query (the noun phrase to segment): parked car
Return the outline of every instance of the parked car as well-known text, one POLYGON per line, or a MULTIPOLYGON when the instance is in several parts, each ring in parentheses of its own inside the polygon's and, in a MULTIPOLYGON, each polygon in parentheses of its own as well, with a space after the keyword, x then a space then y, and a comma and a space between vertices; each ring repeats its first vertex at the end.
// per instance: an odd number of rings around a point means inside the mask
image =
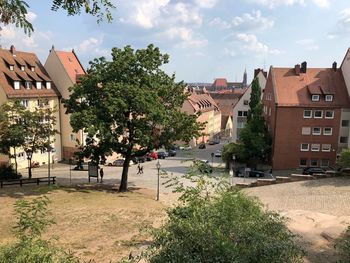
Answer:
POLYGON ((184 146, 180 146, 179 149, 182 150, 191 150, 192 149, 191 145, 182 145, 184 146))
POLYGON ((218 139, 214 139, 214 144, 220 144, 220 140, 218 139))
POLYGON ((221 157, 222 155, 222 151, 221 150, 217 150, 214 155, 216 156, 214 157, 221 157))
MULTIPOLYGON (((115 166, 120 167, 124 165, 124 161, 126 160, 123 159, 118 159, 112 162, 108 162, 108 164, 106 165, 111 166, 115 166)), ((131 159, 129 165, 135 164, 134 163, 131 159)))
MULTIPOLYGON (((249 177, 255 177, 259 178, 260 177, 264 177, 265 175, 264 171, 256 170, 252 169, 254 170, 249 171, 249 177)), ((237 169, 236 172, 235 171, 237 177, 244 177, 245 173, 245 168, 239 168, 241 169, 237 169)))
POLYGON ((158 159, 158 155, 157 152, 152 152, 146 155, 153 160, 154 160, 158 159))
POLYGON ((320 167, 306 167, 305 169, 304 167, 303 174, 306 175, 321 174, 325 173, 325 169, 320 167))
POLYGON ((208 174, 213 172, 213 170, 211 166, 210 165, 208 160, 195 160, 193 161, 194 163, 197 167, 199 172, 203 173, 207 173, 208 174))
POLYGON ((210 145, 215 145, 216 144, 215 141, 211 140, 207 143, 210 145))
POLYGON ((206 149, 206 147, 205 143, 200 143, 198 147, 200 149, 206 149))
POLYGON ((133 163, 137 164, 140 163, 144 163, 147 159, 147 157, 145 156, 133 156, 132 159, 133 163))
POLYGON ((177 153, 176 150, 172 149, 168 151, 170 157, 176 156, 177 153))
POLYGON ((159 159, 166 159, 164 158, 169 157, 169 153, 165 151, 158 151, 157 154, 159 159))

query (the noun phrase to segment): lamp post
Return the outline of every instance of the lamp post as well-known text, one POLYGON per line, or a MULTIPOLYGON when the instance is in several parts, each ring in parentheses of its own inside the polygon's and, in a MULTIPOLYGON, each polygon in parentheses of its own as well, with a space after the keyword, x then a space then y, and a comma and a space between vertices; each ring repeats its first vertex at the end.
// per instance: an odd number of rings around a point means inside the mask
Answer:
POLYGON ((213 168, 213 165, 214 153, 211 153, 212 165, 213 168))
POLYGON ((48 183, 50 186, 50 158, 51 158, 50 154, 52 150, 53 149, 51 145, 50 144, 47 148, 48 156, 48 183))
POLYGON ((159 159, 156 165, 157 171, 158 172, 157 175, 157 194, 156 201, 159 201, 159 196, 160 180, 160 173, 161 165, 159 161, 159 159))
POLYGON ((31 180, 32 177, 31 168, 31 161, 33 153, 34 152, 30 149, 27 149, 26 152, 28 163, 28 176, 31 180))
POLYGON ((232 184, 233 186, 234 180, 233 177, 234 179, 234 174, 235 160, 236 159, 235 155, 232 155, 232 163, 231 172, 232 184))

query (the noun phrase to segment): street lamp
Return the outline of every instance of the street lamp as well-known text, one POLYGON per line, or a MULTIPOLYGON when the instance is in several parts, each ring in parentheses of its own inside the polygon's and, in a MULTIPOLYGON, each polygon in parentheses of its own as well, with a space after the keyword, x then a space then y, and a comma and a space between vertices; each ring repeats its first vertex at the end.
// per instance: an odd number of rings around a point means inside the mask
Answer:
POLYGON ((211 153, 212 163, 212 168, 213 166, 214 153, 211 153))
POLYGON ((159 201, 159 196, 160 180, 160 173, 161 165, 159 161, 159 159, 157 163, 156 162, 156 167, 158 172, 157 175, 157 194, 156 201, 159 201))
POLYGON ((47 148, 48 156, 48 183, 50 186, 50 158, 51 158, 50 154, 53 149, 53 148, 50 144, 47 148))
POLYGON ((31 161, 33 153, 34 152, 30 149, 27 149, 26 152, 28 163, 28 176, 31 180, 32 177, 31 168, 31 161))

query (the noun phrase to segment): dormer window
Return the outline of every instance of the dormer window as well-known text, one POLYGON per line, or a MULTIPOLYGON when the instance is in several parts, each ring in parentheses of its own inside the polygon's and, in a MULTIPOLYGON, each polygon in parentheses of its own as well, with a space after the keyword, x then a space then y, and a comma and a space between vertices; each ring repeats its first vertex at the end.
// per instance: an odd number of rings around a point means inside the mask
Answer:
POLYGON ((329 102, 333 101, 333 95, 326 95, 325 97, 325 101, 328 102, 329 102))
POLYGON ((14 69, 14 65, 9 65, 9 68, 12 72, 14 69))
POLYGON ((35 71, 35 67, 33 66, 31 66, 31 71, 35 72, 33 71, 35 71))
POLYGON ((15 90, 19 90, 20 88, 20 82, 18 81, 14 81, 14 88, 15 90))
POLYGON ((25 70, 25 66, 22 65, 21 67, 21 71, 24 71, 25 70))
POLYGON ((320 99, 320 95, 312 95, 312 101, 319 101, 320 99))
POLYGON ((47 89, 51 89, 51 82, 47 81, 49 82, 46 82, 46 87, 47 89))
POLYGON ((36 84, 36 88, 38 89, 42 89, 42 85, 41 81, 37 81, 36 84))
POLYGON ((32 87, 32 82, 28 81, 26 81, 25 84, 26 89, 31 89, 32 87))

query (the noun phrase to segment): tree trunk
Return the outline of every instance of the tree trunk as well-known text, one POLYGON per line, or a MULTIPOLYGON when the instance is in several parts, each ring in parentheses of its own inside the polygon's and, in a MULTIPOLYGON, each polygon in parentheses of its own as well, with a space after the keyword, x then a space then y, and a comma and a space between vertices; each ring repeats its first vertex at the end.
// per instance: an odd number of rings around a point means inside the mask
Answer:
POLYGON ((30 159, 29 162, 28 166, 29 164, 28 172, 28 176, 30 180, 32 177, 32 169, 31 171, 32 166, 31 168, 32 159, 30 159))
POLYGON ((125 156, 125 159, 123 164, 123 168, 121 180, 119 191, 120 192, 126 192, 128 189, 128 185, 127 187, 128 181, 128 174, 129 166, 131 158, 132 149, 130 148, 129 148, 125 156))
POLYGON ((15 170, 17 176, 18 174, 18 165, 17 160, 16 147, 14 147, 14 152, 15 166, 15 170))

